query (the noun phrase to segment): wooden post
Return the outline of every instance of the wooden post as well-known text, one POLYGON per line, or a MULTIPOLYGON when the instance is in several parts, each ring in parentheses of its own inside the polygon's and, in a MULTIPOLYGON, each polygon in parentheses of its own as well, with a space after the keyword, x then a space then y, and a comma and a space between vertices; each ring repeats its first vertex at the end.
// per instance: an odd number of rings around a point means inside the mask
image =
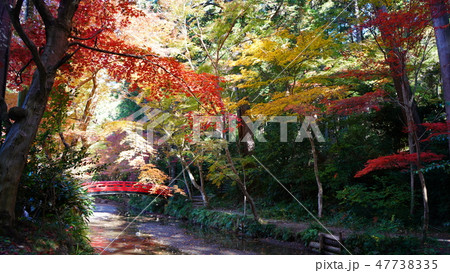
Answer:
POLYGON ((324 246, 324 238, 323 234, 319 234, 319 253, 322 254, 323 254, 324 246))

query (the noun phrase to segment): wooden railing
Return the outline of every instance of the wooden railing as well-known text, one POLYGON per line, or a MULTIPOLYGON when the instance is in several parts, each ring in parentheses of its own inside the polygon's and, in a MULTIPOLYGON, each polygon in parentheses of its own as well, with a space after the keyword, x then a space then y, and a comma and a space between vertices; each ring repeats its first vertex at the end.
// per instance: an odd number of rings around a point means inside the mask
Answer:
POLYGON ((161 188, 162 189, 155 188, 155 184, 144 184, 136 182, 128 181, 98 181, 94 182, 90 182, 81 184, 86 188, 88 193, 92 195, 111 194, 118 193, 116 194, 125 193, 150 194, 164 195, 168 195, 171 193, 167 189, 161 188))
POLYGON ((324 233, 320 233, 318 234, 319 238, 319 242, 310 242, 309 245, 310 249, 320 254, 330 254, 328 255, 340 254, 342 251, 343 241, 341 232, 338 236, 324 233))

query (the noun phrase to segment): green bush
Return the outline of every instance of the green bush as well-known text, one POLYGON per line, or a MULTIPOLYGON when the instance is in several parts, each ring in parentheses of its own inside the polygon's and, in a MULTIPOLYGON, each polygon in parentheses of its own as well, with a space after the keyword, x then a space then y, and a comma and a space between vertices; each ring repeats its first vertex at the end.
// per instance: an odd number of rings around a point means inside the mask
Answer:
MULTIPOLYGON (((30 151, 27 164, 24 169, 19 186, 16 207, 16 216, 25 215, 19 221, 30 221, 44 232, 54 233, 60 247, 66 249, 68 253, 76 253, 91 252, 87 235, 87 219, 92 213, 93 199, 87 195, 80 182, 74 178, 73 170, 84 165, 83 159, 87 157, 87 152, 85 148, 80 149, 62 146, 58 133, 61 129, 65 116, 66 111, 64 104, 52 104, 44 115, 44 119, 41 125, 41 130, 37 136, 30 151), (26 211, 28 215, 23 212, 26 211)), ((64 96, 63 92, 54 96, 64 96)))
POLYGON ((311 223, 313 224, 310 224, 309 228, 301 232, 300 235, 303 242, 305 242, 305 245, 307 245, 312 241, 316 241, 318 238, 318 234, 325 231, 323 228, 323 227, 316 223, 311 223))
MULTIPOLYGON (((19 191, 16 208, 18 215, 22 215, 25 209, 28 214, 28 219, 42 228, 45 227, 49 230, 53 230, 59 239, 61 245, 65 245, 68 251, 76 253, 90 251, 87 235, 87 219, 92 213, 93 199, 89 197, 81 186, 80 182, 74 179, 67 174, 55 171, 51 164, 43 164, 38 167, 29 164, 26 169, 28 172, 22 176, 19 191), (31 167, 35 171, 29 171, 31 167)), ((22 220, 26 220, 25 216, 22 220)))
POLYGON ((345 240, 344 245, 354 254, 384 255, 415 254, 424 254, 424 250, 422 246, 421 242, 418 238, 414 237, 390 237, 382 235, 358 234, 354 234, 345 240))
POLYGON ((159 213, 164 213, 165 207, 168 202, 167 200, 168 199, 151 196, 137 195, 131 195, 129 200, 129 204, 132 208, 137 209, 140 211, 146 209, 144 210, 148 212, 159 213))
POLYGON ((219 211, 214 211, 202 208, 193 208, 190 202, 183 197, 176 197, 171 199, 165 209, 166 214, 180 218, 186 219, 195 224, 220 230, 245 234, 246 236, 264 238, 268 237, 281 240, 290 241, 300 241, 301 236, 293 231, 286 228, 279 228, 272 224, 262 224, 254 220, 254 217, 219 211))

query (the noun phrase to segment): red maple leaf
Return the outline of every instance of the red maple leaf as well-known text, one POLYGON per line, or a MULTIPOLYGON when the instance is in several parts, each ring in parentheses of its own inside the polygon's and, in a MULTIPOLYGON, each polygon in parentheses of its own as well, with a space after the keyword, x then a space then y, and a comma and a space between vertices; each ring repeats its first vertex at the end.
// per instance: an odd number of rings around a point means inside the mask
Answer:
MULTIPOLYGON (((417 161, 417 153, 399 152, 401 153, 386 156, 382 156, 368 161, 365 165, 365 168, 361 170, 356 173, 355 178, 361 177, 373 171, 379 170, 390 169, 404 169, 410 166, 410 164, 419 165, 417 161)), ((441 160, 446 156, 437 154, 430 152, 423 152, 419 154, 421 163, 441 160)))

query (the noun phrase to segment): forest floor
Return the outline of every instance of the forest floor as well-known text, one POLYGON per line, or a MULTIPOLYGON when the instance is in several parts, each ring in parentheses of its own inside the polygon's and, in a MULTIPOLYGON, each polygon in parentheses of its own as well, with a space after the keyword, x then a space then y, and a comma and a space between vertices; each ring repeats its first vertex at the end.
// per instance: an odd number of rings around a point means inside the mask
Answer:
POLYGON ((51 230, 44 231, 40 230, 38 226, 27 223, 20 226, 20 227, 17 231, 17 235, 12 237, 0 236, 0 255, 35 254, 69 254, 69 251, 60 238, 61 235, 51 230))

